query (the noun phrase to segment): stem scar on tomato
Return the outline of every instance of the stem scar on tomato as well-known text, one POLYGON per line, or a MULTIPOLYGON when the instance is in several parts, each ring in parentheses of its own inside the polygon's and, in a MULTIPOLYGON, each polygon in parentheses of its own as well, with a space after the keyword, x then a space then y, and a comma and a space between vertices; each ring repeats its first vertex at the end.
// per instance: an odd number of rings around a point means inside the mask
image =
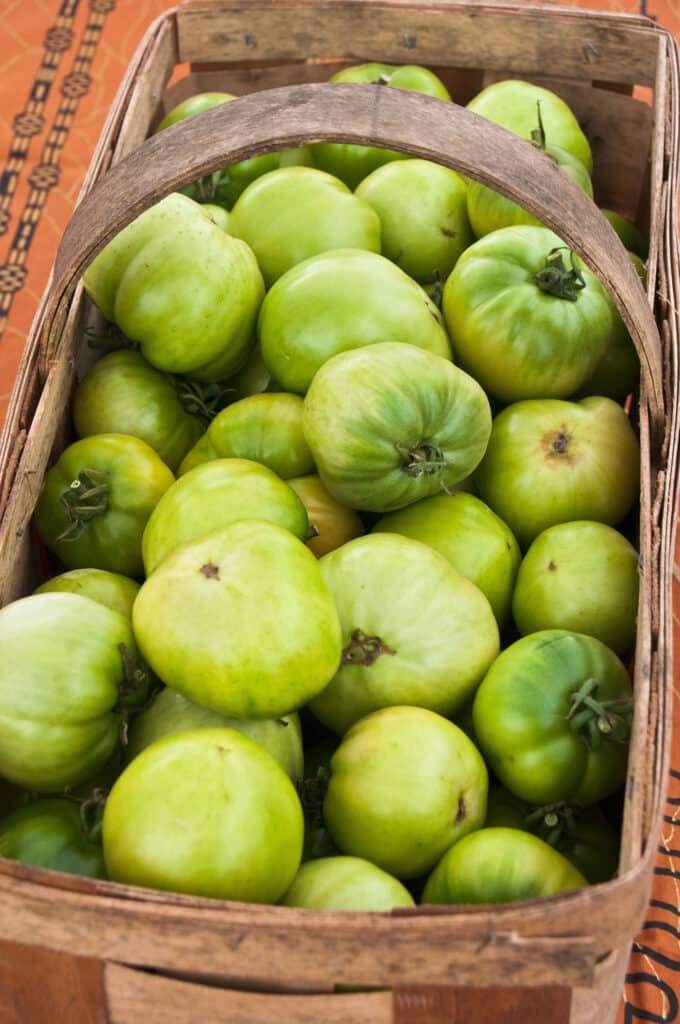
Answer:
POLYGON ((199 572, 203 574, 208 579, 213 579, 220 580, 221 578, 219 574, 219 567, 211 562, 209 562, 200 567, 199 572))
POLYGON ((380 637, 368 635, 358 628, 351 633, 350 641, 344 648, 342 652, 341 665, 357 665, 370 666, 383 654, 394 656, 397 652, 384 644, 380 637))

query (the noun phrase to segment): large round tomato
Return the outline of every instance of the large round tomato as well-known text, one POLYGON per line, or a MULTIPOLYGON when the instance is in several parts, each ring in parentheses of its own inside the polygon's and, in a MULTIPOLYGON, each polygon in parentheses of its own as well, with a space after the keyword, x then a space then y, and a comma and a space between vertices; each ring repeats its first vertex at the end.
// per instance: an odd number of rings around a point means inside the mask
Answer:
POLYGON ((331 760, 331 775, 323 812, 332 838, 342 852, 369 860, 400 879, 414 878, 430 870, 450 845, 484 823, 489 778, 482 756, 463 732, 446 719, 430 711, 413 707, 390 707, 367 716, 352 727, 331 760))
POLYGON ((59 592, 70 592, 95 600, 131 619, 132 609, 140 584, 126 576, 98 569, 84 568, 69 571, 51 578, 37 588, 34 593, 59 592))
POLYGON ((385 257, 367 251, 346 249, 329 251, 295 266, 276 282, 267 294, 261 308, 258 329, 263 358, 276 380, 287 390, 304 394, 317 370, 332 356, 344 351, 387 341, 405 342, 450 359, 450 347, 441 314, 420 286, 385 257))
POLYGON ((590 397, 578 402, 536 399, 510 405, 495 417, 487 451, 474 476, 481 497, 508 524, 523 549, 543 530, 555 524, 572 520, 594 520, 616 525, 626 516, 638 494, 640 474, 639 463, 640 456, 639 443, 629 420, 621 406, 608 398, 590 397))
POLYGON ((232 729, 200 729, 167 737, 151 745, 129 764, 114 784, 106 804, 103 823, 103 845, 108 874, 114 881, 209 897, 265 903, 277 901, 289 887, 299 867, 303 840, 303 814, 294 786, 280 766, 258 743, 232 729))
POLYGON ((428 879, 421 898, 424 904, 468 904, 505 902, 550 896, 587 885, 586 879, 574 865, 544 841, 527 832, 511 828, 492 827, 481 829, 462 839, 450 848, 440 861, 428 879))
POLYGON ((397 533, 425 543, 446 557, 458 572, 477 586, 488 599, 500 627, 504 626, 509 618, 512 595, 521 556, 517 542, 507 525, 487 506, 472 494, 461 492, 429 497, 382 517, 373 528, 373 532, 397 533))
POLYGON ((586 269, 551 230, 535 226, 515 226, 492 232, 469 247, 460 257, 444 288, 442 308, 456 361, 482 384, 487 393, 505 403, 531 398, 566 398, 587 380, 606 351, 615 332, 615 307, 596 277, 586 269))
POLYGON ((175 192, 147 210, 121 231, 95 258, 82 276, 85 289, 107 319, 117 324, 128 338, 139 342, 142 355, 156 368, 204 381, 218 381, 239 369, 252 345, 256 318, 265 289, 255 256, 245 243, 226 234, 196 202, 175 192))
POLYGON ((328 684, 340 661, 342 646, 338 615, 316 558, 303 542, 281 527, 264 521, 240 520, 180 546, 164 560, 142 586, 133 609, 133 625, 142 652, 160 679, 190 700, 225 714, 240 717, 274 717, 298 708, 328 684))
POLYGON ((318 558, 364 533, 363 524, 356 512, 336 500, 327 490, 317 475, 306 475, 287 480, 287 484, 300 498, 306 509, 312 535, 305 542, 318 558))
POLYGON ((150 575, 167 556, 180 545, 228 524, 243 519, 261 519, 276 523, 304 541, 309 529, 309 522, 303 503, 294 491, 270 470, 258 463, 243 459, 218 459, 201 464, 179 478, 165 493, 151 514, 143 535, 142 550, 146 576, 150 575))
POLYGON ((172 472, 156 453, 143 441, 128 435, 102 434, 79 440, 68 447, 46 475, 35 512, 36 525, 45 544, 70 568, 98 568, 133 577, 143 576, 142 549, 142 534, 153 509, 174 480, 172 472))
POLYGON ((135 664, 136 646, 130 623, 120 614, 95 601, 69 593, 38 594, 12 602, 0 611, 0 774, 24 788, 50 794, 91 778, 105 765, 118 746, 122 710, 126 703, 137 703, 144 695, 148 681, 135 664))
POLYGON ((331 856, 311 860, 301 866, 292 884, 281 901, 284 906, 331 910, 387 911, 395 907, 413 906, 414 899, 401 882, 365 859, 348 856, 331 856))
POLYGON ((88 839, 82 829, 78 803, 63 799, 39 799, 20 808, 0 820, 0 856, 19 861, 25 864, 97 878, 107 878, 101 845, 88 839))
POLYGON ((472 693, 499 651, 499 633, 490 605, 480 590, 459 574, 439 552, 407 537, 381 533, 355 539, 321 559, 320 565, 333 596, 342 627, 343 651, 338 671, 327 687, 310 701, 309 708, 329 728, 340 734, 371 711, 394 705, 421 706, 446 715, 456 712, 472 693))
POLYGON ((328 360, 315 375, 304 401, 303 428, 321 479, 329 491, 344 504, 357 509, 387 512, 448 489, 476 469, 485 451, 491 430, 491 413, 488 398, 476 381, 445 358, 407 344, 386 342, 343 352, 328 360))
POLYGON ((493 772, 511 793, 535 805, 572 800, 588 806, 614 792, 625 779, 632 707, 630 679, 624 665, 612 651, 595 638, 561 629, 536 632, 515 642, 498 656, 478 689, 473 706, 474 727, 479 746, 493 772))

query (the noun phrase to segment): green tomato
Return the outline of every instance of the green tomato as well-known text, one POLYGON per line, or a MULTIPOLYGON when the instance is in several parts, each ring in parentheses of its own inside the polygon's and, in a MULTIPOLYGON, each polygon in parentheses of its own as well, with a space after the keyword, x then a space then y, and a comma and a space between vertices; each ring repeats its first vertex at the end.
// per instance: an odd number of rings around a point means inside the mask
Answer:
POLYGON ((280 902, 285 906, 329 910, 388 911, 395 907, 414 906, 414 900, 406 888, 398 880, 368 861, 361 858, 348 856, 330 856, 309 861, 301 866, 291 886, 280 902))
MULTIPOLYGON (((394 87, 422 93, 446 101, 452 100, 447 89, 437 76, 427 69, 416 65, 393 66, 382 64, 370 63, 345 68, 333 75, 330 82, 373 84, 377 87, 394 87)), ((390 161, 404 159, 407 155, 396 151, 352 144, 318 143, 311 147, 314 161, 317 166, 341 179, 352 189, 356 188, 360 181, 377 168, 390 161)))
POLYGON ((566 858, 536 836, 516 829, 495 827, 480 829, 456 843, 442 858, 426 882, 422 898, 422 904, 468 904, 499 903, 551 896, 588 885, 586 879, 566 858))
POLYGON ((11 603, 0 611, 0 648, 4 654, 0 666, 0 773, 15 784, 49 794, 90 779, 109 761, 119 744, 122 707, 145 696, 147 681, 135 663, 137 649, 130 624, 122 615, 93 600, 69 593, 36 594, 11 603))
POLYGON ((230 216, 228 212, 221 206, 213 204, 203 203, 203 209, 210 214, 211 217, 218 227, 226 233, 229 234, 230 216))
POLYGON ((545 630, 524 637, 505 649, 495 661, 477 691, 473 708, 474 727, 479 746, 491 770, 512 794, 535 805, 571 800, 587 805, 597 802, 620 787, 625 780, 632 697, 629 675, 619 658, 598 639, 564 630, 545 630))
POLYGON ((286 480, 288 486, 294 490, 301 500, 306 510, 312 534, 305 542, 317 557, 324 555, 364 533, 363 523, 356 512, 336 500, 327 490, 317 475, 308 475, 286 480))
POLYGON ((639 494, 640 455, 639 442, 624 410, 609 398, 592 397, 576 402, 540 399, 516 403, 506 408, 495 417, 487 451, 475 474, 479 495, 509 526, 523 550, 547 527, 572 520, 595 520, 615 526, 626 516, 639 494))
POLYGON ((239 369, 252 345, 255 322, 265 288, 255 257, 247 245, 219 229, 208 213, 190 199, 175 192, 148 209, 125 228, 97 255, 83 275, 84 288, 108 320, 115 322, 127 338, 139 342, 143 357, 158 369, 177 374, 185 374, 202 381, 218 381, 239 369))
POLYGON ((295 394, 275 393, 253 395, 232 404, 216 416, 206 433, 186 455, 178 470, 180 476, 201 463, 215 459, 230 458, 245 459, 262 464, 283 479, 311 473, 314 469, 313 457, 303 433, 303 400, 295 394))
POLYGON ((480 590, 460 575, 442 555, 417 541, 394 534, 374 534, 351 541, 321 559, 320 564, 338 611, 342 629, 343 649, 339 669, 327 687, 309 702, 309 709, 329 728, 341 735, 371 711, 395 705, 413 705, 448 715, 458 710, 475 689, 500 650, 499 633, 490 605, 480 590), (407 588, 401 587, 404 579, 410 581, 407 588))
POLYGON ((242 519, 261 519, 276 523, 302 540, 306 539, 309 523, 303 503, 291 488, 265 466, 243 459, 219 459, 201 464, 185 474, 167 490, 150 516, 142 538, 142 550, 145 572, 148 577, 167 556, 179 546, 223 526, 242 519))
POLYGON ((131 619, 132 607, 140 586, 138 582, 120 574, 92 568, 81 568, 72 570, 51 578, 37 588, 34 593, 63 592, 78 594, 96 601, 120 613, 127 619, 131 619))
POLYGON ((142 586, 133 609, 133 624, 141 651, 160 679, 191 701, 227 715, 248 718, 273 718, 300 707, 327 685, 339 664, 342 647, 337 613, 317 560, 303 543, 282 527, 263 521, 241 520, 182 545, 166 558, 142 586))
POLYGON ((618 235, 627 250, 638 256, 642 260, 646 260, 648 253, 648 244, 639 228, 632 222, 615 211, 602 208, 601 212, 607 219, 618 235))
POLYGON ((446 719, 426 709, 411 707, 391 707, 369 714, 350 729, 331 760, 331 775, 323 813, 332 838, 342 853, 365 858, 401 879, 415 878, 431 869, 450 845, 468 833, 482 826, 486 812, 488 773, 480 753, 463 732, 446 719))
POLYGON ((599 281, 564 247, 557 235, 543 227, 520 226, 503 228, 477 241, 462 254, 444 288, 442 309, 450 335, 454 356, 464 370, 472 374, 490 395, 505 403, 531 398, 566 398, 588 379, 606 351, 614 332, 614 306, 599 281))
POLYGON ((634 645, 639 587, 638 552, 618 531, 603 523, 587 521, 571 521, 551 527, 534 539, 521 564, 512 601, 513 616, 521 635, 547 629, 565 629, 596 637, 621 656, 628 654, 634 645))
POLYGON ((287 390, 304 394, 318 369, 332 356, 345 351, 386 341, 406 342, 448 359, 451 351, 441 314, 420 286, 384 257, 362 250, 333 250, 307 260, 291 269, 272 286, 262 305, 258 323, 258 332, 264 361, 277 381, 287 390))
POLYGON ((516 798, 501 786, 490 789, 485 827, 506 827, 532 832, 564 856, 585 876, 589 883, 594 884, 611 879, 617 870, 619 855, 619 836, 597 805, 583 807, 577 804, 560 803, 536 807, 516 798))
POLYGON ((227 385, 235 401, 266 392, 277 392, 281 389, 266 366, 264 362, 259 344, 255 344, 244 365, 239 372, 228 380, 227 385))
POLYGON ((46 546, 57 555, 68 568, 98 568, 137 578, 143 575, 142 552, 141 548, 143 531, 154 507, 174 480, 173 473, 145 441, 127 435, 101 434, 79 440, 67 448, 46 475, 35 512, 35 520, 38 531, 46 546))
POLYGON ((268 752, 248 737, 230 728, 200 729, 167 737, 152 744, 130 763, 116 781, 107 800, 103 822, 103 849, 109 877, 115 881, 207 897, 262 903, 276 902, 287 891, 299 867, 303 840, 303 814, 293 783, 268 752))
POLYGON ((314 168, 289 167, 274 171, 257 179, 242 195, 231 212, 230 229, 232 234, 247 243, 256 255, 265 283, 269 287, 288 270, 306 259, 332 249, 363 249, 379 253, 381 246, 380 221, 370 205, 356 196, 338 179, 314 168))
POLYGON ((373 528, 373 532, 396 533, 422 542, 433 548, 445 557, 459 573, 478 587, 488 599, 500 628, 505 625, 509 617, 513 590, 521 556, 517 542, 507 525, 483 502, 471 494, 462 492, 453 494, 443 494, 423 499, 405 508, 384 516, 373 528))
POLYGON ((467 215, 465 182, 461 176, 449 168, 422 159, 408 159, 383 165, 362 181, 355 194, 369 204, 379 216, 382 253, 417 281, 424 283, 446 279, 463 250, 474 241, 467 215))
POLYGON ((106 879, 106 873, 101 845, 91 841, 83 834, 78 803, 63 799, 39 799, 0 819, 0 856, 34 866, 77 874, 89 877, 106 879))
POLYGON ((294 781, 303 779, 304 769, 302 735, 299 717, 295 712, 275 719, 246 719, 230 718, 191 702, 170 688, 164 688, 155 696, 150 704, 135 717, 130 728, 126 752, 128 760, 132 760, 150 745, 167 736, 202 728, 228 728, 237 730, 261 745, 294 781))
POLYGON ((175 379, 151 366, 139 353, 127 348, 108 353, 93 366, 76 388, 73 399, 72 412, 76 433, 81 439, 96 434, 129 434, 142 440, 151 446, 174 472, 182 458, 207 429, 207 420, 188 412, 181 398, 181 386, 175 379))
POLYGON ((452 487, 475 469, 484 454, 490 436, 491 414, 488 398, 475 380, 448 360, 408 344, 387 342, 340 353, 327 361, 315 375, 304 402, 303 429, 322 482, 333 496, 351 508, 381 512, 392 511, 452 487))
POLYGON ((545 134, 551 145, 559 146, 581 161, 588 173, 592 173, 592 155, 590 146, 573 113, 564 101, 550 90, 528 82, 510 79, 490 84, 467 104, 467 109, 502 126, 522 138, 531 140, 537 123, 538 103, 545 134))

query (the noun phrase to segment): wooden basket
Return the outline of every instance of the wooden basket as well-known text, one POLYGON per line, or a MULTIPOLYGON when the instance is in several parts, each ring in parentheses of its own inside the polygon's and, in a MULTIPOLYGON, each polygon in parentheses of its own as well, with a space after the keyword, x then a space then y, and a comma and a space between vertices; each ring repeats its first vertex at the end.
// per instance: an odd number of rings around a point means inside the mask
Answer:
POLYGON ((41 577, 30 538, 30 520, 45 470, 70 438, 68 403, 85 350, 82 327, 88 313, 78 280, 85 265, 118 230, 162 195, 220 167, 263 151, 324 139, 383 145, 446 164, 515 198, 552 228, 598 273, 616 301, 641 355, 641 589, 635 669, 636 708, 626 793, 619 875, 613 881, 548 899, 491 907, 422 907, 385 913, 328 913, 214 901, 85 879, 0 860, 0 1006, 5 994, 9 1021, 193 1022, 354 1024, 527 1021, 607 1024, 615 1016, 631 940, 645 917, 668 767, 671 687, 670 604, 678 434, 678 260, 675 198, 678 180, 678 59, 672 36, 645 19, 529 5, 402 0, 253 0, 245 5, 203 0, 169 11, 153 24, 136 54, 113 106, 30 334, 0 447, 0 595, 3 603, 29 592, 41 577), (456 107, 400 90, 317 84, 342 64, 371 60, 425 64, 440 74, 461 103, 498 77, 523 77, 549 85, 572 105, 594 145, 597 201, 637 220, 651 234, 648 296, 609 225, 578 188, 510 133, 456 107), (198 115, 139 145, 165 110, 188 94, 209 88, 256 94, 198 115), (176 64, 191 62, 192 72, 163 95, 176 64), (631 96, 634 84, 653 89, 652 108, 631 96))

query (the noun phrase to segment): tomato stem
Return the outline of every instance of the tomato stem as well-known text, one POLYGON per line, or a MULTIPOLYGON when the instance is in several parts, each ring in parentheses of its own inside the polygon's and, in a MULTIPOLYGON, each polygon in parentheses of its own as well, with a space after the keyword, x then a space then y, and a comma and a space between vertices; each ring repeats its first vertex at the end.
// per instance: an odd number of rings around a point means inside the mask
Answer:
POLYGON ((594 697, 599 685, 597 679, 591 678, 586 680, 578 690, 571 694, 572 705, 566 717, 573 731, 579 733, 589 749, 594 750, 599 748, 603 739, 626 744, 630 738, 632 707, 632 698, 621 698, 601 702, 594 697))
POLYGON ((210 422, 228 403, 228 396, 236 394, 236 389, 229 387, 220 382, 204 384, 179 376, 174 379, 178 397, 183 407, 188 414, 201 416, 210 422))
POLYGON ((80 815, 81 831, 84 837, 88 842, 101 843, 102 839, 103 819, 108 792, 101 788, 95 788, 89 798, 80 803, 80 815))
POLYGON ((545 267, 533 277, 537 285, 544 293, 570 301, 577 301, 578 293, 586 287, 586 282, 580 269, 576 266, 574 253, 565 246, 560 246, 551 250, 546 259, 545 267), (561 251, 569 251, 571 267, 566 267, 561 251))
POLYGON ((109 485, 102 481, 108 476, 108 472, 92 469, 83 469, 78 473, 78 478, 72 481, 68 489, 61 494, 60 498, 68 524, 65 530, 57 537, 58 541, 75 541, 81 536, 87 523, 93 518, 106 512, 108 507, 109 485))
POLYGON ((379 636, 372 636, 365 634, 362 630, 357 628, 351 634, 350 641, 344 648, 342 652, 341 665, 356 665, 371 666, 382 654, 395 655, 396 651, 385 645, 379 636))

